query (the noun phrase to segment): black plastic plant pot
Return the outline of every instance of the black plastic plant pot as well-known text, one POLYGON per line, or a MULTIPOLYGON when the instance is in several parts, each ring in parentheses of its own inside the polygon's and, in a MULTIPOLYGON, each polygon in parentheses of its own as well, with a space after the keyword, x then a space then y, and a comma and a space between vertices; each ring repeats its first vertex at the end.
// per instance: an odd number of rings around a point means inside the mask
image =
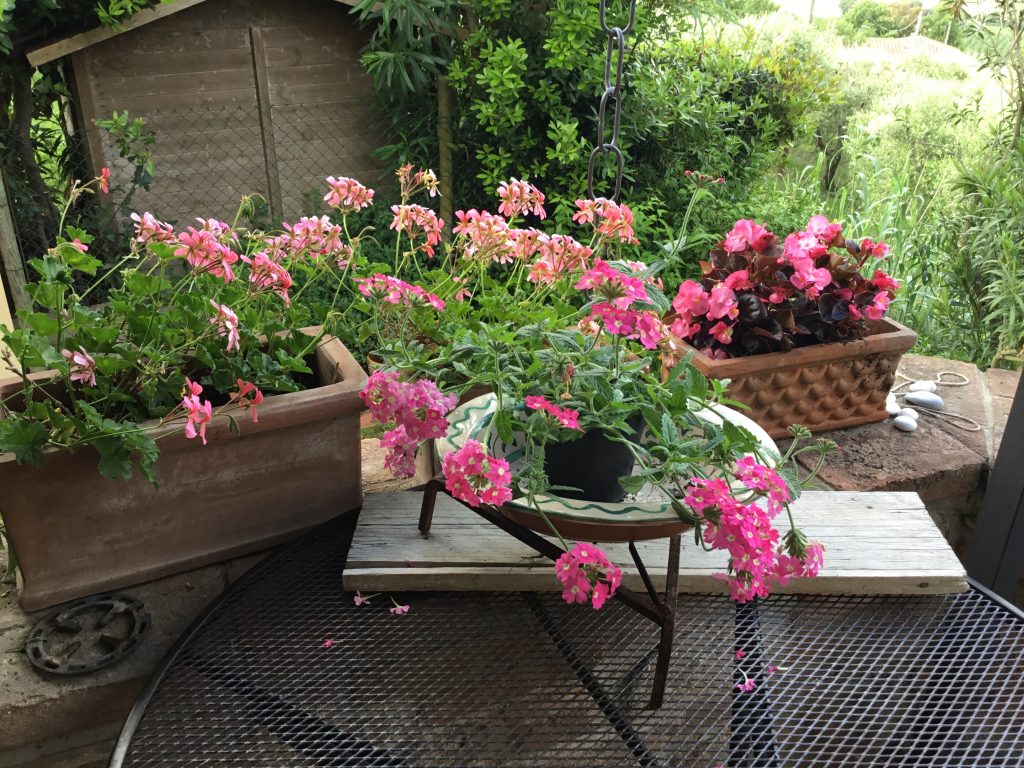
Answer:
MULTIPOLYGON (((635 464, 634 456, 624 444, 610 440, 601 429, 592 429, 576 441, 548 444, 545 449, 545 471, 552 486, 576 487, 579 491, 555 490, 554 493, 561 497, 579 500, 601 502, 620 502, 627 495, 619 482, 620 477, 631 475, 635 464)), ((642 428, 643 418, 638 414, 626 421, 636 434, 642 428)))

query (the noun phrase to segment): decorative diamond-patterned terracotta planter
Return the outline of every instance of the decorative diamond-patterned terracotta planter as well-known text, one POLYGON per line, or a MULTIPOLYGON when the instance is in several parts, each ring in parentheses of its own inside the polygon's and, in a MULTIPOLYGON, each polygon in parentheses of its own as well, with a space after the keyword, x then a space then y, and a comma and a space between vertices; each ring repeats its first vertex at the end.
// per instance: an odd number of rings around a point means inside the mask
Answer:
POLYGON ((885 407, 886 396, 893 384, 897 367, 902 356, 918 340, 915 332, 890 319, 870 323, 873 332, 863 339, 800 348, 789 351, 715 361, 683 343, 684 350, 693 352, 692 362, 704 375, 714 379, 729 379, 728 397, 750 406, 749 416, 763 427, 774 438, 786 436, 789 425, 800 424, 815 432, 854 426, 883 420, 888 416, 885 407))

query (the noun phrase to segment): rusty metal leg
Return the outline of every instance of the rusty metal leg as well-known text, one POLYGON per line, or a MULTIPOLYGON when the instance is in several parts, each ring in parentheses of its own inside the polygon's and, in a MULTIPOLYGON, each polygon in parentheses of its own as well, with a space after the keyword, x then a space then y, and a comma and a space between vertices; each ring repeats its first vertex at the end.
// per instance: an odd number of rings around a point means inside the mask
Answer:
POLYGON ((429 536, 436 499, 439 490, 443 488, 443 484, 439 478, 433 478, 424 485, 423 496, 419 521, 419 530, 424 537, 429 536))
POLYGON ((663 702, 673 645, 678 592, 678 582, 681 536, 677 534, 670 538, 664 598, 660 606, 662 615, 660 642, 650 703, 652 709, 660 708, 663 702))

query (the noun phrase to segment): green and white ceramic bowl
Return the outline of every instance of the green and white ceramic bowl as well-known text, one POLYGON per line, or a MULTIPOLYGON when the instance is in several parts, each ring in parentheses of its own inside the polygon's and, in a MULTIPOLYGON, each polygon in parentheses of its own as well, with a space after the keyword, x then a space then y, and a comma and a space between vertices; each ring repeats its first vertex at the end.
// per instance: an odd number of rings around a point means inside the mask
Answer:
MULTIPOLYGON (((547 493, 536 498, 536 505, 558 530, 561 535, 571 539, 595 541, 632 541, 665 537, 685 530, 689 527, 680 520, 662 494, 654 488, 645 488, 619 502, 596 502, 568 499, 547 493)), ((435 442, 438 459, 460 448, 470 439, 481 440, 494 416, 497 399, 492 392, 459 405, 449 416, 450 426, 446 437, 435 442)), ((736 410, 723 406, 716 406, 697 413, 702 419, 718 424, 728 422, 747 429, 760 443, 764 460, 778 461, 779 453, 775 443, 759 425, 736 410)), ((502 512, 518 523, 541 533, 550 534, 551 530, 543 517, 522 498, 513 500, 502 507, 502 512)), ((506 445, 492 430, 488 449, 491 454, 508 460, 514 472, 523 459, 523 447, 520 439, 506 445)))

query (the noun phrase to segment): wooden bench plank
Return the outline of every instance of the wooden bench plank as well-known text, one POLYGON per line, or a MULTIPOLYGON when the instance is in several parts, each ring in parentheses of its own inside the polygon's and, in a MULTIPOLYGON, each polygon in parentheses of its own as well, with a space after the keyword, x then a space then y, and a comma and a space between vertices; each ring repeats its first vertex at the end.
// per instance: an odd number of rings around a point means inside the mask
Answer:
MULTIPOLYGON (((346 590, 377 591, 493 590, 510 591, 558 591, 550 563, 526 546, 443 494, 438 496, 430 538, 425 538, 416 530, 421 497, 417 492, 369 495, 364 503, 342 581, 346 590)), ((775 590, 781 593, 820 594, 946 594, 966 591, 966 573, 915 493, 807 492, 794 506, 794 516, 808 535, 826 545, 824 570, 816 579, 796 579, 787 587, 775 590)), ((722 592, 725 586, 711 575, 725 569, 727 553, 706 551, 696 546, 692 538, 684 533, 679 586, 680 592, 722 592)), ((663 586, 667 540, 639 542, 637 546, 657 585, 663 586)), ((613 562, 623 567, 625 584, 637 589, 643 588, 624 543, 601 545, 613 562)), ((783 534, 788 524, 782 516, 777 522, 783 534)))

